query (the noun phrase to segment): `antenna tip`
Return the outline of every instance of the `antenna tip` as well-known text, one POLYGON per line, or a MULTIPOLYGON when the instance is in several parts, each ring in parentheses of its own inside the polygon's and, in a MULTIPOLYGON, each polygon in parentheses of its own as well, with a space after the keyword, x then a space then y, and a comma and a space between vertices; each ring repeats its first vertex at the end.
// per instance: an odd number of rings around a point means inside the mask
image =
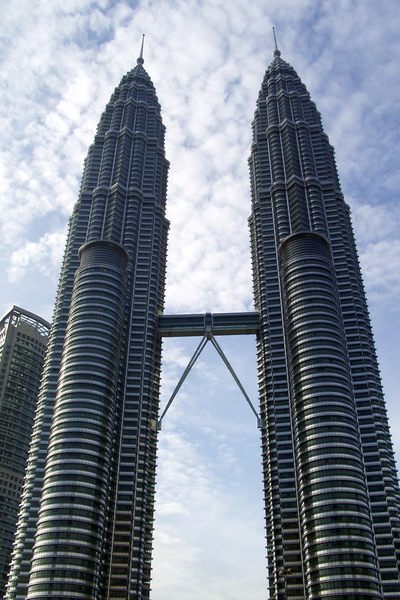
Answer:
POLYGON ((144 62, 143 56, 144 42, 145 34, 142 35, 142 40, 141 45, 140 54, 137 60, 138 65, 139 64, 143 64, 144 62))
POLYGON ((274 53, 273 53, 275 57, 279 57, 281 56, 281 52, 279 51, 276 38, 275 28, 274 26, 272 27, 274 40, 275 48, 274 53))

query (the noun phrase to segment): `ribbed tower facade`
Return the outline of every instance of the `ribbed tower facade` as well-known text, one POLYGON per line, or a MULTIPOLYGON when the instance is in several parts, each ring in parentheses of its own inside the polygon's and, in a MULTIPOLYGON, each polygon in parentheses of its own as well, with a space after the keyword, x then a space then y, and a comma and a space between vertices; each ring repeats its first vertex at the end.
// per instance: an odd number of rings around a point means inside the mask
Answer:
POLYGON ((8 574, 14 537, 17 523, 18 512, 36 405, 50 325, 38 316, 14 305, 0 321, 0 597, 3 598, 8 574))
POLYGON ((94 142, 88 151, 79 197, 71 219, 35 423, 7 594, 7 599, 38 598, 103 599, 129 598, 137 600, 149 598, 159 374, 160 368, 160 342, 156 334, 157 317, 163 306, 167 235, 168 225, 165 214, 168 163, 164 151, 164 128, 154 87, 139 57, 137 66, 125 76, 114 92, 100 120, 94 142))
POLYGON ((374 346, 349 213, 340 188, 333 150, 322 127, 320 116, 300 78, 277 50, 265 75, 256 105, 250 161, 252 204, 250 221, 256 313, 162 316, 168 223, 165 216, 168 163, 164 151, 164 128, 154 87, 143 66, 143 56, 116 88, 102 116, 86 160, 80 194, 71 219, 33 432, 6 600, 82 600, 149 599, 157 427, 161 425, 158 409, 161 344, 162 335, 200 335, 204 337, 184 373, 189 371, 205 344, 217 334, 257 334, 260 405, 262 438, 268 550, 268 584, 270 600, 386 600, 400 598, 400 495, 374 346))
POLYGON ((260 334, 257 346, 263 438, 263 456, 267 533, 269 591, 271 599, 387 599, 400 597, 399 565, 400 551, 400 498, 389 431, 368 313, 348 207, 343 198, 336 169, 333 149, 322 127, 320 116, 305 87, 291 66, 281 59, 278 49, 266 72, 258 98, 253 127, 253 141, 250 159, 252 210, 250 220, 255 304, 260 316, 260 334))

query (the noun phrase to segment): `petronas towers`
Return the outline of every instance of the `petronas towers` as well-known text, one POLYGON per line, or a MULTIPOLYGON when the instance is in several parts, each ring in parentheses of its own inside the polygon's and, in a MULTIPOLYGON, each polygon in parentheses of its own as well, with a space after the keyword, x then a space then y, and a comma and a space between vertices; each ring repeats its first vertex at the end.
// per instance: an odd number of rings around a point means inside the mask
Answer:
MULTIPOLYGON (((267 535, 269 598, 314 600, 393 599, 400 597, 400 496, 373 341, 348 208, 341 193, 332 147, 322 128, 320 116, 301 80, 276 49, 273 62, 267 69, 257 101, 250 160, 252 207, 250 220, 255 306, 258 313, 257 342, 267 535)), ((122 79, 106 107, 86 159, 80 194, 71 218, 35 422, 6 599, 146 599, 150 597, 150 583, 161 344, 168 222, 165 215, 168 164, 164 150, 164 128, 155 89, 139 57, 137 66, 122 79)))

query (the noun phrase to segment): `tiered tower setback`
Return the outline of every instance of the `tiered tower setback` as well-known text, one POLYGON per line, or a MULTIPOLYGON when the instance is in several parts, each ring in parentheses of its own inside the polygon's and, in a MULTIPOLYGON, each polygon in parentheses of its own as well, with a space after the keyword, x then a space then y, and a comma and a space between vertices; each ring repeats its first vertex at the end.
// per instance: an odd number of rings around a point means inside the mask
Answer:
POLYGON ((267 532, 269 598, 273 600, 386 600, 400 598, 400 495, 371 329, 349 214, 339 184, 333 150, 322 127, 320 115, 301 80, 277 49, 264 77, 255 112, 250 163, 252 203, 250 222, 256 313, 162 315, 168 223, 165 216, 168 163, 164 153, 164 131, 157 97, 140 55, 137 66, 123 78, 106 107, 87 157, 79 198, 72 214, 36 417, 6 599, 148 600, 150 584, 157 428, 170 404, 159 419, 158 402, 162 335, 203 337, 184 374, 184 378, 206 343, 217 335, 256 334, 261 418, 245 394, 262 430, 262 439, 267 532))
POLYGON ((126 75, 114 92, 101 118, 94 141, 87 155, 79 199, 73 210, 61 275, 35 425, 12 568, 6 598, 149 598, 156 443, 160 362, 160 341, 157 336, 157 317, 163 306, 168 221, 164 218, 168 165, 164 152, 164 128, 154 87, 144 68, 142 54, 135 68, 126 75))
POLYGON ((251 229, 255 302, 261 321, 258 354, 261 412, 265 425, 263 432, 263 449, 270 598, 287 598, 398 598, 400 594, 399 567, 399 492, 387 419, 368 313, 348 207, 343 198, 336 169, 333 149, 322 127, 320 116, 307 90, 292 67, 282 59, 276 47, 273 61, 266 71, 258 99, 253 125, 253 141, 250 160, 252 200, 251 229))

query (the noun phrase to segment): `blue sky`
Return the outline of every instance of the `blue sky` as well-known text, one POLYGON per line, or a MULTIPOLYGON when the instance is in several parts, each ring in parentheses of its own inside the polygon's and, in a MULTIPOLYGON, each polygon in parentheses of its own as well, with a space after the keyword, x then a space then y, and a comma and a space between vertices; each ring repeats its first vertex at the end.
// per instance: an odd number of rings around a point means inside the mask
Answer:
MULTIPOLYGON (((157 89, 167 130, 167 157, 171 162, 167 211, 171 224, 168 259, 166 311, 185 312, 252 310, 252 299, 247 219, 250 209, 247 160, 251 139, 250 125, 260 84, 273 50, 271 27, 276 26, 282 57, 293 65, 307 86, 322 115, 324 126, 335 149, 344 195, 352 208, 353 220, 375 334, 396 451, 400 457, 400 412, 397 396, 400 313, 398 298, 400 290, 399 113, 400 10, 397 0, 268 0, 230 0, 193 0, 121 2, 74 0, 49 2, 14 0, 3 13, 0 35, 1 77, 0 224, 1 312, 15 303, 50 319, 65 240, 67 221, 78 192, 83 160, 106 101, 124 73, 135 65, 142 33, 146 32, 145 65, 157 89)), ((254 418, 212 347, 207 349, 168 413, 161 433, 156 513, 153 600, 228 600, 265 598, 264 541, 259 437, 254 418)), ((254 339, 224 339, 220 341, 255 403, 257 399, 254 339)), ((195 339, 165 343, 163 358, 163 404, 196 346, 195 339)))

